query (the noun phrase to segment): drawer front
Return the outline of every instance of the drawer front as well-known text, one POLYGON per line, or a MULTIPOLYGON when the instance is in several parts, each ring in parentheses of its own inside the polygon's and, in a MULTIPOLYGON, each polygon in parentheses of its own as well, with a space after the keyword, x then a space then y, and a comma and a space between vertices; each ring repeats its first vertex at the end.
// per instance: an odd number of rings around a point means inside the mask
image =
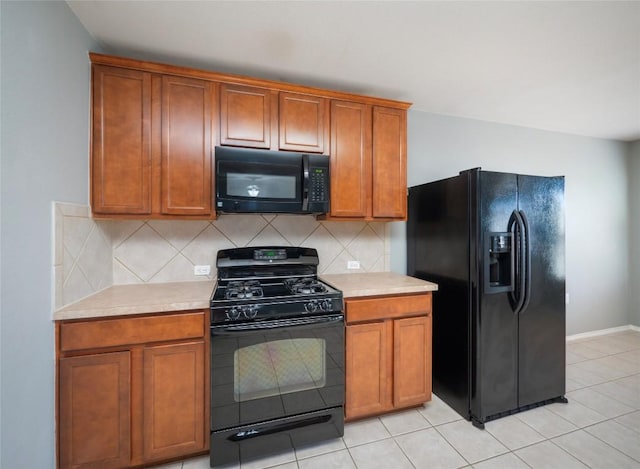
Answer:
POLYGON ((77 350, 90 349, 164 341, 198 338, 205 336, 205 311, 188 313, 101 320, 84 322, 62 323, 60 327, 60 348, 62 352, 77 350))
POLYGON ((345 301, 346 309, 346 319, 347 323, 379 320, 430 314, 432 310, 432 298, 431 293, 427 293, 418 295, 394 296, 374 298, 356 299, 348 299, 345 301))

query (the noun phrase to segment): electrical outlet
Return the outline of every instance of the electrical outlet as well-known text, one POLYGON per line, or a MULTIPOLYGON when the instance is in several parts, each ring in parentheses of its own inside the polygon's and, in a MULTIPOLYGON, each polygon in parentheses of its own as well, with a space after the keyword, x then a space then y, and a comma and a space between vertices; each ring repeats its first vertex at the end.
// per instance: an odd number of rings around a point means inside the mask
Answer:
POLYGON ((194 275, 201 276, 210 275, 211 270, 211 266, 209 265, 195 265, 194 268, 194 275))
POLYGON ((347 269, 360 269, 360 262, 358 261, 348 261, 347 264, 347 269))

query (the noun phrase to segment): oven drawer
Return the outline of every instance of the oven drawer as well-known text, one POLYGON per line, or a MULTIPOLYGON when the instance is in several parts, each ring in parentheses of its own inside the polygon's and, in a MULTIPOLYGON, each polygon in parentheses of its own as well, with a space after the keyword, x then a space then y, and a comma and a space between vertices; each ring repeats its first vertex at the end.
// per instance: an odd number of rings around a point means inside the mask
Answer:
POLYGON ((80 350, 140 344, 144 343, 201 338, 205 336, 205 311, 198 312, 112 319, 97 320, 77 322, 63 322, 60 326, 60 351, 65 352, 80 350))
POLYGON ((275 452, 291 451, 323 440, 337 439, 344 435, 344 410, 341 406, 290 416, 279 419, 256 423, 239 427, 211 432, 211 439, 210 466, 214 467, 222 465, 233 465, 237 466, 242 462, 253 460, 275 452))
POLYGON ((430 293, 425 294, 401 296, 395 296, 368 298, 362 299, 352 298, 345 300, 346 318, 347 324, 365 321, 372 321, 429 314, 432 309, 432 298, 430 293))

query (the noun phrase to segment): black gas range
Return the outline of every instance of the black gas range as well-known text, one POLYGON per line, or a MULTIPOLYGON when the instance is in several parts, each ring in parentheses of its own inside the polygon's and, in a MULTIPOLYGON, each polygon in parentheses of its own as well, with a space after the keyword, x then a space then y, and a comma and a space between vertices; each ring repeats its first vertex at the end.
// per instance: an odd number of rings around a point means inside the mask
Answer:
POLYGON ((220 250, 216 261, 218 280, 211 298, 211 466, 240 463, 276 452, 289 450, 320 441, 342 436, 344 425, 344 321, 342 292, 319 280, 317 275, 318 255, 315 249, 299 247, 257 247, 220 250))
POLYGON ((297 247, 260 247, 258 248, 238 248, 219 251, 217 256, 218 280, 210 301, 212 323, 262 321, 339 312, 343 312, 343 301, 342 292, 321 281, 317 277, 318 255, 316 249, 297 247))

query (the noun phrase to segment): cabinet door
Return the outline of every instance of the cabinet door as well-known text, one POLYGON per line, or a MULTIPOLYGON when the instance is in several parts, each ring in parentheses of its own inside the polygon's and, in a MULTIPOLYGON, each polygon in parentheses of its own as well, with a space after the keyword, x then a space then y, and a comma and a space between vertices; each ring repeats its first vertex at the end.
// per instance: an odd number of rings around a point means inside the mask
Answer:
POLYGON ((406 111, 402 110, 380 107, 373 107, 373 190, 372 217, 377 218, 385 218, 406 219, 407 201, 406 160, 406 111))
POLYGON ((394 407, 404 407, 421 404, 431 399, 431 315, 394 320, 394 366, 394 388, 393 395, 394 407))
POLYGON ((392 407, 391 394, 392 338, 392 321, 352 325, 346 326, 346 391, 345 418, 351 419, 379 413, 388 410, 392 407))
POLYGON ((63 358, 59 362, 59 463, 62 468, 80 467, 111 468, 127 467, 130 462, 130 443, 131 439, 130 420, 130 352, 109 353, 63 358))
POLYGON ((272 132, 277 133, 277 93, 267 89, 237 85, 220 84, 220 141, 222 145, 229 145, 269 149, 272 145, 272 132))
POLYGON ((371 203, 371 106, 362 104, 339 101, 331 101, 331 162, 331 217, 352 217, 361 218, 369 215, 371 203))
POLYGON ((279 92, 279 149, 320 153, 325 152, 325 143, 328 139, 329 123, 328 100, 320 97, 294 93, 279 92))
POLYGON ((143 417, 144 423, 144 457, 145 461, 178 457, 206 449, 205 438, 205 396, 204 368, 205 358, 205 346, 203 341, 196 342, 148 347, 144 351, 143 399, 144 403, 143 417))
POLYGON ((149 73, 112 67, 93 65, 93 72, 91 192, 92 209, 95 213, 112 214, 150 214, 151 207, 151 77, 149 73))
POLYGON ((180 215, 207 215, 212 213, 212 127, 214 103, 212 88, 216 85, 206 81, 163 75, 162 89, 162 213, 180 215))

